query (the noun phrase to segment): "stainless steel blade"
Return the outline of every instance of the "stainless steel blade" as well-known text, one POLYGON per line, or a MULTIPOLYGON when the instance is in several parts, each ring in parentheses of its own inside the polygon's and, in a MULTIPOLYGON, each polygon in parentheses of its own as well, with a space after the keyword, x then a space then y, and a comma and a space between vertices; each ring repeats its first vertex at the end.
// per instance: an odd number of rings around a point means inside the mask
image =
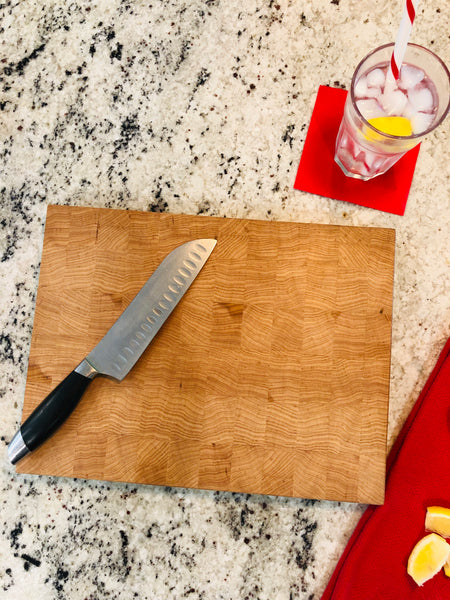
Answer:
POLYGON ((216 244, 215 239, 197 239, 179 246, 166 257, 133 300, 107 333, 76 370, 89 378, 99 374, 109 376, 120 381, 128 374, 178 303, 206 262, 216 244))

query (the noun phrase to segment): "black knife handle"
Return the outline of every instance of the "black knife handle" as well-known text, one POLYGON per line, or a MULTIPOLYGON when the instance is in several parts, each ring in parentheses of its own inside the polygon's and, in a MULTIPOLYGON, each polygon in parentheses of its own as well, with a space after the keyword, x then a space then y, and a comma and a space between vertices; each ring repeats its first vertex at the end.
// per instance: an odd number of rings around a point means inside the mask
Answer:
POLYGON ((21 426, 19 431, 27 450, 32 451, 48 439, 72 413, 92 379, 84 376, 74 370, 42 401, 21 426))

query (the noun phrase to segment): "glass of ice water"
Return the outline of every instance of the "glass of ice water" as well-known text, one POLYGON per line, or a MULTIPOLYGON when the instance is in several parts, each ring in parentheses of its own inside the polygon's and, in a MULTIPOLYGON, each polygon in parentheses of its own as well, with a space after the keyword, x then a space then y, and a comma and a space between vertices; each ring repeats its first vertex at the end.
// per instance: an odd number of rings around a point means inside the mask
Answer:
POLYGON ((379 47, 363 59, 356 68, 345 104, 344 112, 336 142, 335 160, 347 176, 363 180, 369 180, 384 173, 408 151, 419 143, 423 137, 439 126, 448 113, 450 105, 450 74, 442 60, 426 48, 408 43, 398 81, 388 74, 394 43, 379 47))

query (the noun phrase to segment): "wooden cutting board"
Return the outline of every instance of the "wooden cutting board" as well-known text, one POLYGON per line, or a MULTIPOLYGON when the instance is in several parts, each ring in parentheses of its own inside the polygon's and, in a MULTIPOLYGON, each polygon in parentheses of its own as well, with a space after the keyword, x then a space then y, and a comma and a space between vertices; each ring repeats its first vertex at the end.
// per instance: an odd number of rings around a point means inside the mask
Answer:
POLYGON ((193 238, 214 237, 219 241, 208 262, 140 361, 121 383, 101 377, 95 379, 72 416, 49 441, 18 464, 17 472, 49 475, 379 504, 384 499, 395 231, 390 229, 257 221, 49 205, 47 217, 23 412, 23 418, 73 369, 103 336, 163 259, 173 248, 193 238))

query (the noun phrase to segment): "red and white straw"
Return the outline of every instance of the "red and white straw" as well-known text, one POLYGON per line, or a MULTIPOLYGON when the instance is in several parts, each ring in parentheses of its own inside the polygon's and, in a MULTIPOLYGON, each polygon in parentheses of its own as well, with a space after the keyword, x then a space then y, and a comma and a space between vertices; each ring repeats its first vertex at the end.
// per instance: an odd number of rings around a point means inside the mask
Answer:
POLYGON ((398 81, 400 74, 400 70, 403 60, 409 39, 416 14, 419 0, 406 0, 406 2, 395 43, 388 73, 388 78, 398 81))

